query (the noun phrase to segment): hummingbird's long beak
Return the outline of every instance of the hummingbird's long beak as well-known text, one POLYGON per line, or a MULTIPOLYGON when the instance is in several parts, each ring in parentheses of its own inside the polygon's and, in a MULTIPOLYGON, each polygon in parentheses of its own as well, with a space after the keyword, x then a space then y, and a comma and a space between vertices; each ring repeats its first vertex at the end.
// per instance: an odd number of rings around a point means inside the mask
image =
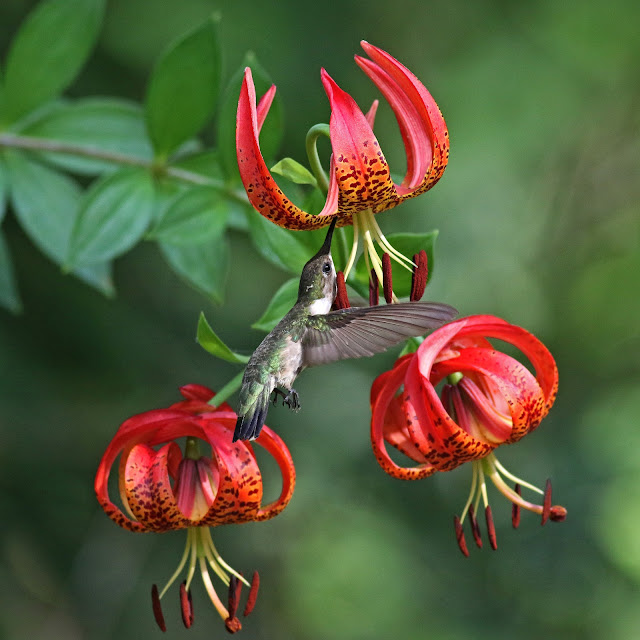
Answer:
POLYGON ((329 226, 328 231, 323 244, 317 253, 314 257, 317 257, 330 254, 332 238, 333 232, 335 228, 337 220, 337 217, 334 217, 331 222, 329 226))

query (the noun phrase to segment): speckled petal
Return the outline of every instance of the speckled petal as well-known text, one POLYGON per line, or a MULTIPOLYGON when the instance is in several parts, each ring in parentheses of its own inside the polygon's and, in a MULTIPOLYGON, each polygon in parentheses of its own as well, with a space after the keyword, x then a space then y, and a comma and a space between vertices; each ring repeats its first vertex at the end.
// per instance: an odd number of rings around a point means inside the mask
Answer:
POLYGON ((416 196, 431 188, 441 177, 447 165, 449 150, 449 142, 446 124, 436 103, 429 92, 413 73, 386 52, 362 40, 361 45, 372 61, 356 55, 356 61, 381 91, 390 104, 397 118, 405 146, 407 157, 407 172, 398 192, 403 198, 416 196))
POLYGON ((376 212, 390 208, 399 202, 395 187, 391 179, 388 166, 377 140, 365 116, 350 95, 339 88, 326 71, 322 69, 321 78, 331 106, 330 135, 333 153, 334 170, 338 186, 338 208, 340 217, 357 213, 369 208, 376 212))
MULTIPOLYGON (((413 467, 402 467, 392 460, 387 451, 385 441, 385 431, 388 435, 393 429, 389 421, 398 416, 393 411, 389 416, 389 407, 393 403, 398 389, 402 383, 408 366, 411 361, 410 356, 399 361, 393 369, 379 377, 374 383, 371 400, 372 404, 371 439, 374 453, 378 462, 385 472, 394 477, 407 480, 415 480, 432 475, 436 470, 430 463, 423 463, 413 467)), ((401 436, 393 437, 396 443, 401 441, 401 436)), ((403 451, 413 459, 408 448, 403 451)), ((398 430, 402 430, 403 424, 397 424, 398 430)))
MULTIPOLYGON (((255 89, 250 69, 246 67, 238 104, 236 132, 236 145, 238 162, 241 178, 250 202, 258 212, 281 227, 298 230, 319 228, 328 225, 332 218, 326 215, 316 216, 306 213, 289 200, 275 182, 261 154, 259 143, 259 132, 260 126, 256 104, 255 89)), ((266 115, 266 109, 262 108, 260 114, 263 120, 266 115)))
POLYGON ((179 449, 175 443, 169 443, 157 451, 145 444, 140 444, 133 447, 126 460, 124 479, 125 483, 126 499, 137 521, 141 523, 145 531, 154 531, 158 532, 189 527, 191 521, 184 516, 178 508, 171 484, 168 469, 168 461, 171 449, 179 449))

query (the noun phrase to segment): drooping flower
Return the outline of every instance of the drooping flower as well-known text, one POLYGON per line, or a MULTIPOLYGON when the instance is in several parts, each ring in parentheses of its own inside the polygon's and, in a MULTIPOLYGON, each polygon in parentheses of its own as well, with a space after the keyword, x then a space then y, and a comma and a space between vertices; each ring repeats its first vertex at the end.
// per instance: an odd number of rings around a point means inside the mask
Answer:
POLYGON ((274 180, 261 154, 259 143, 259 133, 275 94, 275 86, 271 87, 257 105, 255 90, 250 68, 246 69, 240 95, 237 113, 236 145, 240 174, 250 202, 258 212, 280 226, 293 230, 313 229, 328 225, 334 216, 338 218, 338 226, 354 225, 354 240, 352 250, 344 272, 348 276, 356 257, 359 233, 363 235, 365 253, 382 283, 381 261, 374 247, 374 241, 395 260, 411 269, 413 262, 393 248, 382 233, 374 216, 428 190, 439 180, 447 164, 449 149, 447 128, 438 106, 422 83, 403 65, 383 50, 363 41, 362 47, 371 59, 355 56, 356 62, 384 95, 394 111, 403 140, 407 158, 407 170, 401 183, 397 184, 392 180, 388 165, 372 130, 377 106, 377 100, 365 116, 352 97, 338 86, 325 70, 321 69, 321 79, 331 106, 330 135, 332 150, 327 198, 322 211, 316 215, 305 212, 285 196, 274 180))
POLYGON ((178 567, 160 593, 154 584, 152 591, 153 611, 159 626, 166 629, 159 601, 186 567, 186 579, 180 586, 180 599, 184 625, 189 628, 193 620, 190 588, 195 571, 199 571, 209 597, 231 633, 242 627, 236 615, 242 582, 251 588, 245 611, 247 616, 255 603, 259 578, 256 571, 251 584, 222 559, 212 540, 211 529, 217 525, 270 519, 282 511, 292 496, 295 483, 295 471, 289 451, 283 441, 266 425, 256 442, 273 456, 282 474, 282 487, 279 497, 268 505, 262 505, 263 486, 262 479, 251 444, 247 442, 231 442, 237 416, 226 403, 214 408, 209 402, 214 396, 213 391, 198 385, 188 385, 180 389, 184 400, 166 409, 153 410, 131 417, 122 424, 103 455, 95 480, 95 489, 98 500, 106 514, 121 527, 136 532, 162 532, 177 529, 187 529, 187 544, 178 567), (108 485, 110 470, 120 456, 118 481, 120 497, 124 511, 110 499, 108 485), (212 583, 209 568, 229 587, 229 607, 222 603, 212 583), (183 438, 185 442, 183 453, 177 441, 183 438))
POLYGON ((468 554, 461 526, 468 514, 477 545, 482 546, 476 515, 481 499, 484 505, 490 543, 496 549, 495 534, 485 481, 487 475, 503 495, 513 503, 513 525, 518 527, 520 507, 542 515, 543 525, 549 518, 560 522, 566 515, 566 509, 551 505, 550 482, 545 492, 516 477, 502 466, 492 451, 501 445, 516 442, 536 428, 551 408, 557 392, 558 374, 554 359, 545 346, 529 332, 496 317, 479 315, 460 319, 437 329, 423 341, 415 353, 406 355, 397 360, 392 370, 384 373, 375 380, 371 392, 372 419, 371 432, 373 448, 379 463, 388 474, 401 479, 417 479, 453 469, 466 462, 472 462, 472 484, 470 494, 460 517, 455 519, 457 539, 463 553, 468 554), (513 357, 496 349, 487 338, 501 340, 519 349, 532 365, 535 374, 513 357), (419 464, 409 467, 401 466, 389 456, 387 442, 419 464), (543 504, 535 504, 521 498, 522 486, 544 495, 543 504), (505 478, 517 483, 513 490, 506 482, 505 478), (440 394, 435 387, 443 383, 440 394))

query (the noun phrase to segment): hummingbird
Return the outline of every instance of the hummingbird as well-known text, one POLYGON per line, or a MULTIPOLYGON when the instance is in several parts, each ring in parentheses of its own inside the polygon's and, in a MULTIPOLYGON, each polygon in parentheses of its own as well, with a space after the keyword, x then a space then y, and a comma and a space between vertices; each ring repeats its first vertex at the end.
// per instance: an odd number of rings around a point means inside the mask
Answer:
POLYGON ((337 277, 330 251, 332 236, 336 221, 334 217, 321 249, 304 265, 300 279, 297 302, 257 347, 246 366, 239 395, 238 417, 232 441, 257 439, 265 422, 272 393, 276 402, 279 394, 290 409, 298 411, 300 407, 299 397, 292 385, 303 369, 344 359, 373 356, 408 338, 419 336, 448 322, 457 315, 457 310, 446 304, 418 301, 366 307, 354 307, 331 311, 337 292, 337 277))

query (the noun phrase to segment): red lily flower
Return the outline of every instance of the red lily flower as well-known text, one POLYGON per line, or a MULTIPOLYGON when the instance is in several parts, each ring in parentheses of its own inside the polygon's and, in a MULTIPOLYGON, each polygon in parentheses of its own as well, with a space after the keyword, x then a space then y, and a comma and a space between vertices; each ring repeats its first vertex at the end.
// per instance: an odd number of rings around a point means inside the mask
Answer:
POLYGON ((318 228, 329 224, 333 217, 338 217, 338 226, 354 224, 354 248, 345 272, 347 277, 356 255, 359 228, 363 233, 369 256, 378 272, 380 260, 373 248, 372 241, 376 241, 397 260, 412 265, 411 261, 388 245, 375 220, 373 214, 392 208, 404 200, 424 193, 439 180, 447 164, 449 148, 447 128, 438 106, 422 83, 403 65, 387 53, 363 40, 360 44, 371 59, 355 56, 356 62, 380 90, 393 109, 403 138, 407 159, 407 171, 401 184, 393 183, 387 163, 372 129, 377 105, 376 100, 366 117, 351 96, 338 86, 325 70, 321 69, 321 78, 331 106, 330 137, 333 152, 327 198, 323 210, 317 215, 309 214, 292 203, 278 187, 264 161, 259 147, 259 132, 275 94, 275 86, 271 87, 256 106, 255 90, 250 69, 246 69, 238 104, 236 137, 237 153, 240 174, 250 202, 257 211, 280 226, 297 230, 318 228))
POLYGON ((374 452, 381 466, 389 474, 400 479, 417 479, 431 475, 437 471, 447 471, 472 460, 473 472, 471 492, 460 518, 455 521, 458 540, 463 553, 467 554, 461 527, 468 512, 476 542, 482 545, 474 513, 483 498, 491 545, 496 548, 495 537, 485 483, 485 474, 514 505, 513 522, 517 527, 520 507, 541 514, 543 520, 563 520, 567 512, 562 506, 551 506, 550 483, 545 492, 515 477, 500 464, 492 452, 500 445, 515 442, 536 428, 551 408, 557 392, 558 374, 554 359, 544 345, 528 331, 493 316, 471 316, 448 324, 436 330, 424 340, 416 352, 398 359, 393 369, 377 377, 371 389, 372 422, 371 433, 374 452), (535 376, 523 364, 492 346, 488 337, 501 340, 518 348, 529 360, 535 371, 535 376), (411 467, 403 467, 392 460, 387 451, 385 441, 419 464, 411 467), (544 503, 540 505, 523 500, 520 494, 520 485, 545 495, 544 503), (515 491, 506 484, 504 476, 517 483, 515 491), (447 378, 439 397, 435 386, 447 378))
POLYGON ((106 514, 121 527, 136 532, 159 532, 187 528, 187 544, 179 566, 160 594, 155 585, 152 590, 153 608, 159 626, 165 631, 160 599, 188 563, 186 582, 181 585, 180 596, 184 624, 189 628, 193 618, 190 591, 191 581, 198 565, 207 593, 230 631, 234 632, 242 628, 236 615, 241 583, 251 587, 245 615, 253 608, 257 591, 257 572, 251 585, 221 558, 213 543, 209 529, 218 525, 270 519, 284 509, 293 494, 296 472, 289 452, 283 441, 266 426, 256 441, 273 456, 280 468, 283 480, 280 496, 272 503, 262 506, 262 479, 251 444, 242 441, 231 443, 237 416, 225 402, 216 408, 207 403, 214 397, 213 391, 198 385, 188 385, 180 389, 184 400, 166 409, 153 410, 131 417, 121 425, 102 458, 95 478, 95 489, 98 500, 106 514), (119 455, 119 495, 125 511, 112 502, 107 491, 111 468, 119 455), (212 584, 207 565, 230 587, 228 610, 221 602, 212 584), (184 455, 175 441, 180 438, 187 438, 184 455), (210 446, 210 454, 200 455, 200 443, 210 446))

